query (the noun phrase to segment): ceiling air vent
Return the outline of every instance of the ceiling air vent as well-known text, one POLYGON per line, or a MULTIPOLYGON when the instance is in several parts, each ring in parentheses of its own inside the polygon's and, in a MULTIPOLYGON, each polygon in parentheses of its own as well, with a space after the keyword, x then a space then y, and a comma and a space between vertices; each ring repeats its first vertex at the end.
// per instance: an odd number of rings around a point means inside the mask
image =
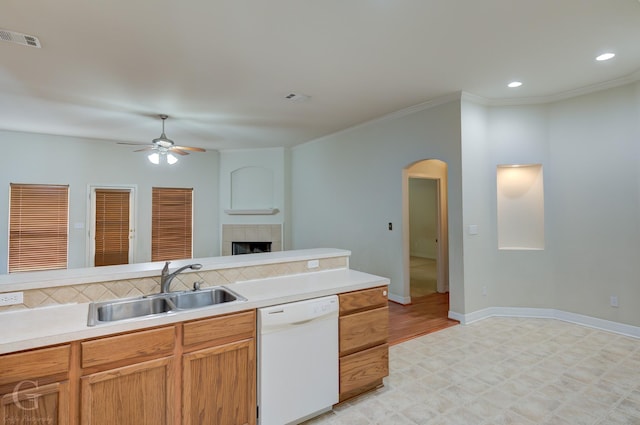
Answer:
POLYGON ((293 102, 304 102, 309 100, 310 96, 303 94, 290 93, 284 98, 293 102))
POLYGON ((0 40, 19 44, 39 48, 41 48, 41 44, 37 37, 8 30, 0 29, 0 40))

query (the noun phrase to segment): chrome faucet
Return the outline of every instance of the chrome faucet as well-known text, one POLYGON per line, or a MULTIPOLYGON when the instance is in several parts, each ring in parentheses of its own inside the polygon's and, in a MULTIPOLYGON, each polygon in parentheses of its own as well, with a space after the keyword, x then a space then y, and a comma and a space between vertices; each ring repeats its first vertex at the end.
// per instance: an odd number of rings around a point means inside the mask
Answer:
POLYGON ((178 269, 171 273, 169 273, 169 266, 170 262, 168 260, 164 266, 161 273, 161 293, 168 293, 170 290, 170 286, 173 278, 181 272, 187 269, 198 270, 202 268, 202 264, 192 264, 184 266, 178 269))

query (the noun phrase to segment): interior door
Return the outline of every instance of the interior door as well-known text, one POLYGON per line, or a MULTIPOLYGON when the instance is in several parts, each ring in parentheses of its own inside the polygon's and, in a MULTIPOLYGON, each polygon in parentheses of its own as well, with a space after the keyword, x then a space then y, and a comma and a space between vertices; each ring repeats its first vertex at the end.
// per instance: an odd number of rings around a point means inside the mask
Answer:
POLYGON ((91 245, 90 266, 101 266, 133 263, 133 242, 134 236, 133 221, 134 192, 133 188, 116 188, 94 187, 91 194, 92 208, 92 228, 90 232, 91 245))

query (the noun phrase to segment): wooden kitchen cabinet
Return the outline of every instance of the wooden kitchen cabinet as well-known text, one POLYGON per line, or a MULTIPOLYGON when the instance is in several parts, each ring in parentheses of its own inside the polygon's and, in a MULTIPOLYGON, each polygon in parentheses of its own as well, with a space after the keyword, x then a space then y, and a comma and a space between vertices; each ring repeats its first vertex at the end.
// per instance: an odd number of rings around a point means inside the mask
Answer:
POLYGON ((389 324, 387 298, 387 287, 383 286, 370 289, 352 292, 339 295, 340 311, 339 326, 340 380, 339 401, 341 402, 381 385, 384 377, 388 375, 388 332, 389 324))
POLYGON ((82 376, 80 380, 80 424, 85 425, 138 425, 142 424, 167 425, 176 424, 177 393, 176 368, 174 352, 176 335, 174 326, 170 326, 81 342, 82 364, 82 376))
POLYGON ((182 407, 183 425, 213 424, 218 425, 256 425, 256 349, 255 342, 256 330, 255 325, 256 321, 255 310, 190 322, 183 324, 183 338, 184 352, 182 360, 182 407))
POLYGON ((56 425, 65 425, 69 423, 70 400, 69 383, 70 345, 59 346, 16 353, 0 356, 0 424, 5 425, 39 424, 56 425))

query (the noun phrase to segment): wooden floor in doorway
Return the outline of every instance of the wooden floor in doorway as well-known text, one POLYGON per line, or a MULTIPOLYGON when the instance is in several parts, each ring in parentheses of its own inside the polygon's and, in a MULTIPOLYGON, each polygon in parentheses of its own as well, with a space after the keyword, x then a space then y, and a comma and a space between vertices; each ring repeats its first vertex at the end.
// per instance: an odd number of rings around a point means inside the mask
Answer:
POLYGON ((404 305, 389 301, 389 344, 392 345, 423 335, 453 326, 458 325, 459 322, 448 318, 449 304, 449 293, 436 293, 418 297, 412 297, 412 304, 404 305))

